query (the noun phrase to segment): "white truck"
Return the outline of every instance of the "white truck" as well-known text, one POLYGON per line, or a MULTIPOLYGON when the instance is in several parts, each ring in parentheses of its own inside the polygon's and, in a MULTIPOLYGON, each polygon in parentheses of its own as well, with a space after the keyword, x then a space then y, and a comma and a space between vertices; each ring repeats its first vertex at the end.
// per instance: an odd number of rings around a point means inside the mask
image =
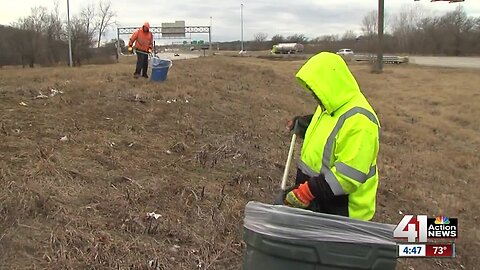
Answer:
POLYGON ((301 44, 299 43, 280 43, 278 44, 273 46, 271 53, 276 54, 291 54, 296 53, 303 52, 304 48, 305 47, 301 44))

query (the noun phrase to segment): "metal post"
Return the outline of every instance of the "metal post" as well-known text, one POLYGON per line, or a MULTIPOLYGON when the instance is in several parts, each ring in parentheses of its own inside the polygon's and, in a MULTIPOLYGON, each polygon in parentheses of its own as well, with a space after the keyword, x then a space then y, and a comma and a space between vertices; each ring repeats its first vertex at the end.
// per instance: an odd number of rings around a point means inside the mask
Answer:
POLYGON ((383 71, 383 64, 384 36, 384 0, 379 0, 378 5, 378 45, 377 62, 377 66, 376 70, 379 74, 383 71))
POLYGON ((210 20, 209 33, 209 51, 211 56, 213 54, 212 49, 212 40, 211 36, 212 22, 212 16, 210 16, 210 20))
POLYGON ((241 51, 243 54, 244 48, 244 43, 243 36, 244 32, 243 23, 243 2, 241 5, 241 51))
POLYGON ((72 57, 72 52, 71 35, 70 17, 69 14, 69 0, 67 0, 67 18, 68 36, 69 54, 69 66, 71 67, 73 66, 72 57))
POLYGON ((121 52, 120 41, 120 35, 118 27, 117 28, 117 64, 119 61, 119 56, 121 52))

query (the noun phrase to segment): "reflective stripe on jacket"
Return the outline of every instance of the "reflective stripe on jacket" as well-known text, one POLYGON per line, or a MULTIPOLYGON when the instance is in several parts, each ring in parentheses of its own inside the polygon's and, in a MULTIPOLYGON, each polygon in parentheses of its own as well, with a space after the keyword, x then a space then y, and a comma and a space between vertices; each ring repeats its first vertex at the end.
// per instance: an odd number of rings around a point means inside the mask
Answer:
POLYGON ((299 71, 296 76, 300 83, 313 92, 323 105, 318 107, 307 129, 298 166, 303 173, 311 177, 323 174, 326 181, 336 196, 348 195, 348 217, 364 220, 371 220, 375 212, 376 194, 378 183, 377 157, 379 149, 379 134, 380 124, 374 111, 361 92, 357 83, 341 56, 329 53, 320 53, 309 60, 299 71))

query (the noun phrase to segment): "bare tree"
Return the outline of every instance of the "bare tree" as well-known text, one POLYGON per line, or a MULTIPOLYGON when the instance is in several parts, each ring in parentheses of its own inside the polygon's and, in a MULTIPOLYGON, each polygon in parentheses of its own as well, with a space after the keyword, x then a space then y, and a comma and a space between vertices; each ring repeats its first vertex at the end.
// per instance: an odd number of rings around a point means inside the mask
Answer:
POLYGON ((15 37, 18 41, 19 46, 14 48, 18 49, 22 57, 22 65, 24 65, 27 60, 30 67, 34 67, 34 66, 37 61, 41 56, 40 52, 43 48, 42 39, 42 34, 45 28, 48 21, 48 10, 44 7, 36 7, 31 9, 31 13, 28 17, 19 19, 17 23, 13 25, 20 29, 24 30, 20 36, 15 37))
POLYGON ((343 34, 342 39, 343 40, 354 40, 358 37, 357 36, 354 31, 350 30, 348 30, 343 34))
POLYGON ((47 54, 50 64, 59 62, 62 57, 63 53, 60 53, 64 47, 65 43, 61 40, 64 32, 63 23, 60 17, 58 2, 56 2, 53 10, 49 13, 47 17, 47 21, 45 25, 44 33, 46 40, 47 54))
POLYGON ((263 42, 267 39, 268 35, 267 33, 260 32, 255 34, 254 35, 254 41, 257 42, 261 43, 263 42))
POLYGON ((414 6, 403 6, 400 10, 392 19, 392 34, 397 37, 400 49, 403 52, 412 52, 414 42, 413 38, 416 31, 420 25, 422 21, 426 16, 426 11, 422 7, 414 6))
POLYGON ((285 40, 284 36, 277 34, 275 35, 271 38, 271 42, 274 44, 276 44, 280 43, 285 42, 285 40))
MULTIPOLYGON (((0 65, 9 64, 22 64, 25 68, 26 64, 33 68, 36 64, 49 65, 57 63, 67 58, 67 27, 64 21, 61 20, 57 2, 53 10, 49 10, 44 7, 38 7, 32 8, 31 13, 27 16, 20 19, 10 27, 4 27, 0 26, 0 34, 3 38, 0 41, 0 51, 7 53, 0 55, 0 65)), ((100 13, 95 12, 95 8, 91 5, 86 7, 79 13, 73 16, 71 26, 72 36, 73 54, 76 65, 80 64, 82 60, 86 59, 90 60, 93 55, 92 60, 107 59, 112 55, 112 51, 108 48, 105 50, 92 50, 91 47, 95 42, 94 37, 98 33, 100 38, 104 36, 105 32, 109 25, 112 25, 114 13, 109 3, 102 3, 100 5, 100 13)))
POLYGON ((364 36, 368 36, 370 37, 376 34, 377 32, 377 12, 374 10, 372 10, 363 17, 362 22, 362 31, 364 35, 364 36))
POLYGON ((114 24, 114 18, 116 14, 112 9, 111 3, 110 1, 106 2, 102 0, 102 1, 99 2, 99 12, 97 16, 98 16, 97 27, 98 35, 97 48, 100 47, 102 35, 103 37, 105 33, 107 28, 114 24))
POLYGON ((254 39, 251 45, 252 45, 252 49, 256 50, 260 50, 265 48, 269 45, 265 43, 265 42, 268 36, 268 34, 266 33, 261 32, 254 34, 254 39))
POLYGON ((460 55, 466 50, 465 46, 469 41, 467 37, 473 30, 475 26, 475 20, 468 17, 465 11, 462 6, 458 6, 454 11, 449 12, 442 17, 440 22, 442 29, 445 33, 444 37, 446 42, 444 42, 445 48, 444 47, 445 52, 449 54, 460 55))
POLYGON ((307 37, 303 34, 293 34, 295 35, 288 36, 286 39, 287 42, 298 43, 304 43, 308 42, 308 37, 307 37))
POLYGON ((317 38, 318 40, 319 45, 321 46, 323 50, 328 51, 336 51, 338 46, 338 43, 340 40, 338 36, 339 35, 324 35, 317 38))
POLYGON ((85 26, 85 31, 89 38, 91 43, 95 42, 94 41, 94 37, 95 33, 96 32, 99 25, 95 23, 95 19, 96 15, 95 8, 92 4, 89 4, 81 10, 80 14, 80 18, 79 18, 85 26))
POLYGON ((72 54, 75 67, 81 65, 81 60, 87 58, 88 58, 88 52, 91 45, 91 40, 87 32, 86 26, 83 19, 77 16, 74 16, 71 21, 71 25, 72 49, 72 54))

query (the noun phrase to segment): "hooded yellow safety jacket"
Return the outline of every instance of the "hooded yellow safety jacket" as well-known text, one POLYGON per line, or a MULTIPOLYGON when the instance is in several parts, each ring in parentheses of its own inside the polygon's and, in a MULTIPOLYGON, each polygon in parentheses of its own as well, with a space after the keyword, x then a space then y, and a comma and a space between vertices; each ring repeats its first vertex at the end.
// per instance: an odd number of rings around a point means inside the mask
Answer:
POLYGON ((298 168, 301 172, 311 178, 322 175, 336 197, 341 196, 346 197, 344 206, 349 217, 362 220, 370 220, 374 217, 376 202, 376 193, 378 184, 377 155, 379 151, 379 138, 380 124, 375 112, 361 92, 357 83, 344 61, 340 56, 330 53, 320 53, 306 62, 296 75, 302 85, 313 92, 324 106, 318 106, 306 132, 298 168))

